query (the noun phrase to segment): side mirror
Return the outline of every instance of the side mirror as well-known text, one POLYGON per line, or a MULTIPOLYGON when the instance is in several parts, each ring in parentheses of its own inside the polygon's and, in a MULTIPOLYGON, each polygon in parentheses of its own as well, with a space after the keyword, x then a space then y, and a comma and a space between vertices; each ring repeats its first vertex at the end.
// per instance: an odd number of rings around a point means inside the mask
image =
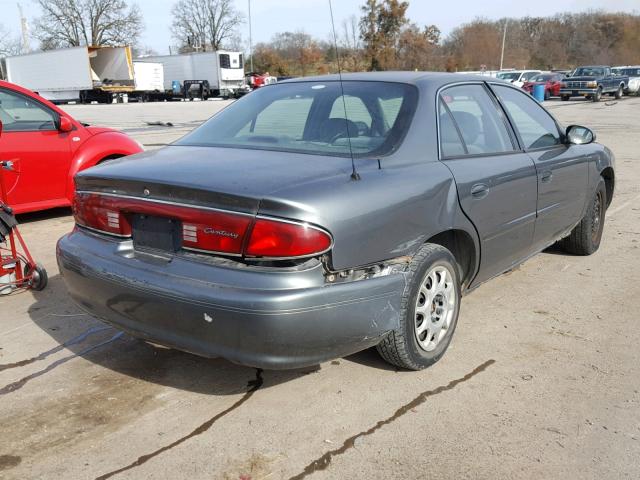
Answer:
POLYGON ((74 125, 73 124, 69 118, 65 116, 60 116, 58 128, 59 132, 66 133, 70 132, 74 129, 74 125))
POLYGON ((566 138, 568 143, 576 145, 581 145, 593 143, 596 139, 595 133, 591 130, 589 128, 577 125, 572 125, 567 128, 566 134, 566 138))

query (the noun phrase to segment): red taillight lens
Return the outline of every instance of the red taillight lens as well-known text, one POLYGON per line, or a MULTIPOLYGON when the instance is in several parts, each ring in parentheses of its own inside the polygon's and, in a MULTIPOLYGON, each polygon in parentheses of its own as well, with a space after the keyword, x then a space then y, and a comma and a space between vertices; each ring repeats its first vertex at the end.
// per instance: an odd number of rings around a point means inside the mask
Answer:
POLYGON ((76 224, 106 233, 127 237, 136 236, 131 224, 134 214, 142 214, 176 219, 182 223, 181 234, 183 248, 207 252, 254 257, 277 258, 289 258, 310 256, 323 253, 331 247, 332 239, 328 233, 318 228, 305 224, 265 218, 256 218, 252 215, 225 212, 211 209, 178 205, 157 201, 82 192, 76 192, 73 208, 76 224), (251 230, 250 237, 243 251, 246 235, 251 230))
POLYGON ((287 258, 308 256, 325 252, 331 247, 332 240, 328 233, 308 225, 261 218, 257 218, 253 227, 250 238, 245 251, 245 255, 255 257, 287 258))
POLYGON ((241 255, 246 232, 253 218, 252 216, 248 216, 215 211, 210 211, 188 208, 177 217, 182 221, 182 233, 183 247, 210 252, 216 252, 241 255))
POLYGON ((75 196, 73 207, 73 212, 76 223, 83 226, 111 234, 122 236, 131 236, 131 227, 129 221, 121 212, 119 203, 112 197, 103 196, 94 194, 77 192, 75 196))

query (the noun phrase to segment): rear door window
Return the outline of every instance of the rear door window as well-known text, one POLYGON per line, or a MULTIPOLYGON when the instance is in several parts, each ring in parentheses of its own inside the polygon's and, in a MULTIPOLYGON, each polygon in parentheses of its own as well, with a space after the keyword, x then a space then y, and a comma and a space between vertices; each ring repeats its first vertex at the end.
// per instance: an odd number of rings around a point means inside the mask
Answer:
POLYGON ((460 150, 455 137, 461 138, 464 154, 473 155, 485 155, 505 153, 514 151, 514 147, 506 124, 496 104, 483 85, 461 85, 445 89, 440 96, 441 108, 439 115, 441 147, 444 156, 455 156, 460 150))
POLYGON ((498 85, 493 85, 494 90, 509 114, 523 142, 525 149, 546 148, 561 144, 560 132, 554 119, 533 99, 521 91, 511 88, 498 85))

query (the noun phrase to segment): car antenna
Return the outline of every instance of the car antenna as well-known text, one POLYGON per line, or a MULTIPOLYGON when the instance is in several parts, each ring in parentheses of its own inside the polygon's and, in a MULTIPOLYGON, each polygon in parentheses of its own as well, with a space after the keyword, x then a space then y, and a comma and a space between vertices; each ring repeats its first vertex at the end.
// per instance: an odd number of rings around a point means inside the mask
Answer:
POLYGON ((347 131, 347 136, 352 166, 352 172, 350 178, 355 181, 362 179, 356 170, 349 128, 349 121, 347 117, 347 112, 341 68, 341 61, 338 46, 332 6, 332 0, 328 0, 329 4, 331 19, 335 50, 337 62, 339 79, 343 106, 345 118, 345 123, 347 131))

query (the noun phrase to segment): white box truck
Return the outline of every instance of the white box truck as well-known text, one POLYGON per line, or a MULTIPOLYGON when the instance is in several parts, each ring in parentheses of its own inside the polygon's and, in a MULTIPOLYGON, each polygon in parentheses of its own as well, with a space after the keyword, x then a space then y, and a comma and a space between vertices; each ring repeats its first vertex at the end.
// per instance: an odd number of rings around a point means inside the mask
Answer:
POLYGON ((144 57, 136 59, 136 62, 162 63, 164 71, 164 89, 168 97, 191 98, 195 95, 203 99, 213 96, 231 97, 243 94, 247 91, 244 75, 244 61, 242 52, 220 51, 206 52, 144 57))
POLYGON ((5 72, 7 80, 39 93, 42 97, 57 103, 73 101, 85 102, 96 101, 110 103, 115 96, 131 92, 135 89, 132 57, 130 47, 81 47, 44 51, 5 58, 5 72))

